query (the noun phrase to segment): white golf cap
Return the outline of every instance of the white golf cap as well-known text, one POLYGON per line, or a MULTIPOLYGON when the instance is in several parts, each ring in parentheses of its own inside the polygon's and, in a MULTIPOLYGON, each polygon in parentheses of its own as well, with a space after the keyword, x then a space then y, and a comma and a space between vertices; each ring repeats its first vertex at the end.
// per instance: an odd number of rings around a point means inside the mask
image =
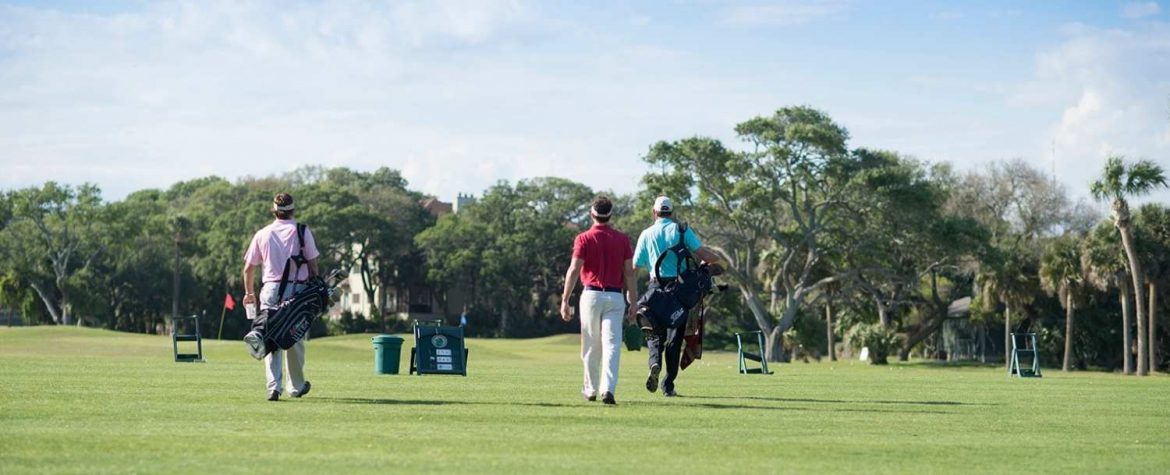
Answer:
POLYGON ((653 207, 653 211, 663 211, 668 212, 672 211, 672 204, 670 199, 665 196, 660 196, 656 198, 653 207))

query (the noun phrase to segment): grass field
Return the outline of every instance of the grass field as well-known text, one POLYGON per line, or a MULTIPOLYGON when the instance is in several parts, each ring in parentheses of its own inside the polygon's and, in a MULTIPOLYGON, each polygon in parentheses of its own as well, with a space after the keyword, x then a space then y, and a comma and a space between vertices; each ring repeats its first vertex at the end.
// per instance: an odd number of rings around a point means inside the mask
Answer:
POLYGON ((248 357, 241 342, 205 341, 206 364, 173 363, 169 338, 84 329, 39 327, 0 329, 0 473, 350 473, 354 472, 565 473, 930 473, 977 472, 1170 473, 1170 379, 1164 375, 1140 378, 1098 373, 1063 374, 1049 370, 1043 379, 1008 379, 999 368, 954 368, 917 364, 877 367, 851 362, 777 365, 773 376, 738 376, 732 354, 710 354, 679 377, 679 398, 669 399, 643 390, 645 352, 624 352, 616 408, 587 402, 578 395, 581 375, 575 334, 532 340, 472 340, 468 376, 374 375, 369 334, 311 340, 306 372, 314 387, 306 398, 266 402, 261 364, 248 357))

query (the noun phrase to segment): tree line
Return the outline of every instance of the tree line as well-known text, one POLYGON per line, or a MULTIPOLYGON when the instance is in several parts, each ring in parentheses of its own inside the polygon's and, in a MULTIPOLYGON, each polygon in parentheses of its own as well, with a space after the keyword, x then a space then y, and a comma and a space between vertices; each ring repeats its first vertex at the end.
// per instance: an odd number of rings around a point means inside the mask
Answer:
MULTIPOLYGON (((807 107, 789 107, 736 125, 739 147, 701 136, 654 143, 643 158, 650 167, 640 192, 621 195, 557 177, 497 183, 456 213, 435 217, 421 206, 427 195, 411 189, 398 171, 384 168, 369 172, 311 166, 280 175, 236 180, 208 177, 178 183, 165 190, 141 190, 115 202, 104 202, 96 186, 50 183, 0 194, 0 307, 19 309, 29 324, 77 324, 125 331, 154 332, 172 315, 219 311, 226 293, 239 294, 241 257, 253 232, 271 220, 268 205, 276 191, 289 191, 298 199, 297 218, 311 225, 322 249, 322 268, 348 267, 359 274, 369 318, 349 316, 321 332, 380 331, 402 328, 379 289, 431 287, 443 315, 456 316, 465 309, 448 308, 448 296, 461 292, 479 336, 534 337, 574 330, 554 316, 574 236, 589 225, 588 203, 595 194, 609 194, 616 204, 613 225, 635 238, 652 220, 649 210, 654 197, 663 193, 675 200, 677 211, 725 261, 732 291, 710 299, 708 331, 715 345, 728 343, 734 331, 764 331, 769 359, 837 357, 840 351, 868 347, 872 361, 941 356, 940 333, 958 317, 984 333, 1004 336, 991 350, 1006 352, 1011 331, 1036 331, 1044 355, 1068 368, 1116 368, 1140 374, 1163 367, 1167 337, 1159 297, 1170 275, 1170 208, 1157 203, 1130 209, 1128 201, 1166 184, 1162 169, 1151 162, 1111 157, 1092 187, 1095 198, 1111 206, 1111 216, 1103 217, 1088 203, 1071 200, 1063 185, 1021 160, 997 162, 977 170, 958 172, 950 163, 928 163, 891 151, 849 146, 849 132, 823 112, 807 107)), ((241 336, 248 323, 236 315, 225 324, 225 336, 241 336)))

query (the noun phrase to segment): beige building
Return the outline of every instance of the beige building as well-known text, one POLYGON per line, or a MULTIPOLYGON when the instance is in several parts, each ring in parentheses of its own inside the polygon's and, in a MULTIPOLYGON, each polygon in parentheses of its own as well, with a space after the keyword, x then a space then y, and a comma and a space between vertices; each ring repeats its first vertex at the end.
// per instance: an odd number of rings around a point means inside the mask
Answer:
MULTIPOLYGON (((403 321, 452 318, 457 319, 466 302, 465 292, 461 291, 448 292, 446 306, 441 305, 432 288, 426 285, 417 285, 401 288, 376 288, 373 295, 375 306, 387 309, 387 316, 393 315, 403 321)), ((370 297, 365 291, 365 287, 360 269, 354 267, 350 272, 347 283, 337 305, 332 306, 328 318, 337 319, 345 311, 368 319, 370 315, 370 297)), ((444 202, 436 198, 429 198, 420 202, 421 206, 437 218, 447 214, 458 212, 459 208, 469 203, 473 197, 459 193, 454 203, 444 202)), ((354 251, 360 251, 360 245, 355 245, 354 251)))

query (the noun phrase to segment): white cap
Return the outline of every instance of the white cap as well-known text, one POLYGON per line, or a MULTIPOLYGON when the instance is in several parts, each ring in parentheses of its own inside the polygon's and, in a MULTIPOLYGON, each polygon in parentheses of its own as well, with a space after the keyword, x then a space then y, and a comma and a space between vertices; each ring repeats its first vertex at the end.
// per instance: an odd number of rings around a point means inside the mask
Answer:
POLYGON ((660 196, 656 198, 653 207, 653 211, 663 211, 668 212, 672 211, 672 204, 670 199, 665 196, 660 196))

